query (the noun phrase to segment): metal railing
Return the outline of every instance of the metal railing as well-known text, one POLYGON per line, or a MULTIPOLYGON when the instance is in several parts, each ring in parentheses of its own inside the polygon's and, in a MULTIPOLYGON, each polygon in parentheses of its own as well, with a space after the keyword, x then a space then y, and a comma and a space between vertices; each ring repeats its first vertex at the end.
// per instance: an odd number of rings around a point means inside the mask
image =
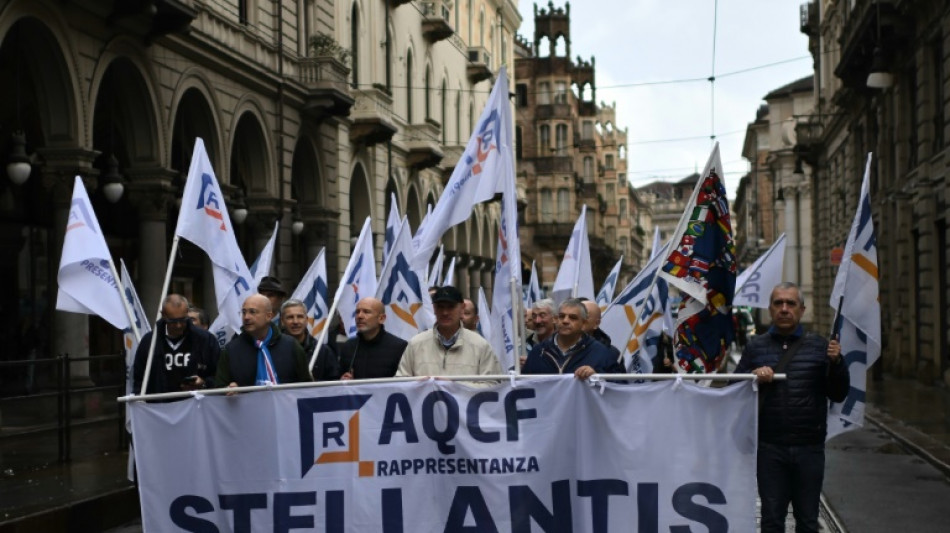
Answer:
POLYGON ((104 398, 115 398, 125 394, 125 367, 123 354, 96 355, 85 357, 70 357, 68 353, 57 357, 0 361, 0 373, 8 375, 11 369, 27 368, 33 376, 40 374, 37 370, 48 370, 43 374, 50 377, 50 383, 38 392, 28 391, 21 395, 0 397, 0 417, 5 412, 9 413, 9 406, 31 402, 41 402, 51 399, 55 401, 56 409, 55 423, 40 415, 31 418, 20 415, 21 421, 14 430, 0 418, 0 447, 8 440, 21 439, 30 435, 44 435, 55 431, 57 442, 57 462, 69 462, 72 455, 72 434, 75 427, 94 422, 114 422, 118 428, 117 449, 122 450, 129 444, 124 425, 125 406, 116 402, 114 411, 106 411, 93 419, 89 417, 75 416, 73 412, 73 396, 102 393, 104 398), (106 370, 86 383, 73 383, 72 365, 76 363, 108 363, 116 361, 113 371, 106 370))

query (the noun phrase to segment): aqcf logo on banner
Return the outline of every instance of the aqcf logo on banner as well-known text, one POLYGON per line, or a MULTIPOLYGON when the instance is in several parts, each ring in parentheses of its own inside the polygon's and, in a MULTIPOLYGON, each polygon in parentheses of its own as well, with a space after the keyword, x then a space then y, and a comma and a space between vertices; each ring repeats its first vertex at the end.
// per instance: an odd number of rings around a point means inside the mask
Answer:
POLYGON ((369 399, 372 395, 355 395, 298 399, 298 411, 301 440, 301 478, 315 465, 333 463, 357 463, 359 477, 369 477, 373 475, 374 462, 370 461, 360 461, 359 452, 359 410, 369 399), (318 429, 315 425, 315 415, 353 411, 346 425, 338 420, 324 420, 318 429), (315 458, 316 445, 315 437, 318 433, 321 438, 321 449, 326 449, 332 441, 339 447, 344 449, 337 451, 325 451, 315 458))

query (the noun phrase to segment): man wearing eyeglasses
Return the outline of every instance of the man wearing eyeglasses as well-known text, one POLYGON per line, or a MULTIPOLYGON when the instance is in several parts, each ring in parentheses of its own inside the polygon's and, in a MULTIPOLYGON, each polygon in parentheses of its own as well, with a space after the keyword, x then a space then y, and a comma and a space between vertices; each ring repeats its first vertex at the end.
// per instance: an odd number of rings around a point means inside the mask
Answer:
POLYGON ((287 383, 312 381, 307 358, 302 347, 292 337, 282 334, 279 328, 272 323, 275 314, 267 297, 260 294, 253 294, 244 301, 241 311, 242 317, 242 332, 233 338, 223 349, 215 381, 221 386, 238 387, 261 385, 275 385, 287 383))
POLYGON ((154 331, 144 335, 136 352, 133 373, 134 393, 141 391, 152 334, 156 334, 155 348, 146 392, 150 394, 194 390, 213 386, 214 378, 220 353, 218 344, 213 335, 194 325, 188 314, 189 306, 187 299, 178 294, 169 294, 163 302, 161 317, 154 331))

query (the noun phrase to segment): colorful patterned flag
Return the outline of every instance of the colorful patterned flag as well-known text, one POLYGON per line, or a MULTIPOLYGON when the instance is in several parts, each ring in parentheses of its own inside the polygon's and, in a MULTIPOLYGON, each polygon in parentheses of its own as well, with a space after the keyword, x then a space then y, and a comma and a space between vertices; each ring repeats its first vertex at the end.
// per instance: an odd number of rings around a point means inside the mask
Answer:
POLYGON ((840 308, 838 335, 842 353, 850 374, 850 390, 844 402, 832 404, 829 410, 827 439, 862 426, 864 419, 867 369, 879 358, 881 349, 881 334, 878 269, 876 241, 869 192, 869 179, 872 157, 869 153, 863 180, 858 207, 846 245, 843 259, 838 271, 831 297, 830 305, 836 309, 840 308))
POLYGON ((722 179, 722 166, 717 142, 692 194, 682 217, 672 237, 673 249, 666 257, 659 275, 683 293, 683 299, 680 306, 674 339, 678 371, 690 373, 715 373, 722 362, 734 337, 731 313, 736 277, 736 258, 727 195, 722 179))

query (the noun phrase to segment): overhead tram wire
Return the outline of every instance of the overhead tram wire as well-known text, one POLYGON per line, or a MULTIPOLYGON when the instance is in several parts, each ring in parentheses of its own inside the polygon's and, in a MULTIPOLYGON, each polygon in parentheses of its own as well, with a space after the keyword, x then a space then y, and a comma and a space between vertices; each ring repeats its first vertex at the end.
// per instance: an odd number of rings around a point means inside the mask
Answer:
MULTIPOLYGON (((711 118, 710 129, 710 141, 714 143, 716 138, 715 131, 715 88, 716 46, 717 27, 718 7, 718 0, 714 0, 714 7, 713 25, 712 40, 711 74, 709 78, 710 86, 710 114, 711 118)), ((721 171, 723 169, 717 169, 721 171)))

